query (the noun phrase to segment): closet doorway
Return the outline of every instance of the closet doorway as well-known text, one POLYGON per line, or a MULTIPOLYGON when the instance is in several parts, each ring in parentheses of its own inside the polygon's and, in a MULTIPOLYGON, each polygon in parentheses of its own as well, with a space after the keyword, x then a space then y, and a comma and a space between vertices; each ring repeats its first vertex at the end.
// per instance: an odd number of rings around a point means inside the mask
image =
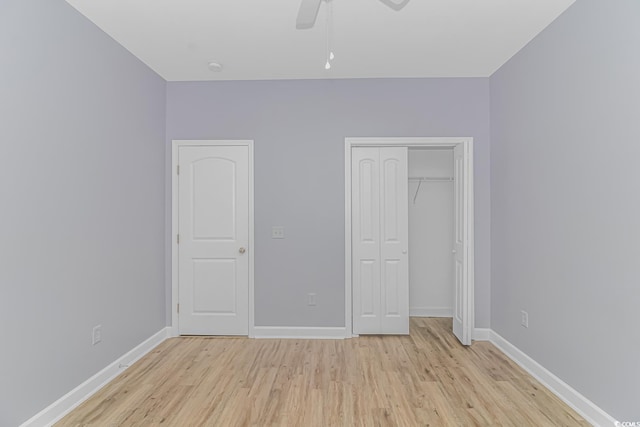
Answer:
POLYGON ((408 334, 409 315, 453 317, 453 332, 464 345, 471 344, 474 312, 473 307, 473 155, 472 138, 347 138, 345 145, 345 249, 346 259, 345 314, 346 330, 353 336, 360 334, 408 334))
POLYGON ((409 201, 408 205, 409 249, 409 317, 453 317, 454 271, 453 249, 454 235, 454 157, 452 148, 418 148, 408 148, 408 187, 409 201))

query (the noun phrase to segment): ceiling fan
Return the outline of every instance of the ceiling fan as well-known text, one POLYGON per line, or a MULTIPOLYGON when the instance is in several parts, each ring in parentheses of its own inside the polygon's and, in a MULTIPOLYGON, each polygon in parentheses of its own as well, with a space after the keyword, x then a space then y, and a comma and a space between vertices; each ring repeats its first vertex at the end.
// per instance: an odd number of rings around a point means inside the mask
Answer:
MULTIPOLYGON (((320 5, 324 1, 326 2, 334 0, 302 0, 298 14, 296 25, 296 29, 308 29, 313 27, 315 23, 320 5)), ((398 11, 402 9, 410 0, 379 0, 392 9, 398 11)))

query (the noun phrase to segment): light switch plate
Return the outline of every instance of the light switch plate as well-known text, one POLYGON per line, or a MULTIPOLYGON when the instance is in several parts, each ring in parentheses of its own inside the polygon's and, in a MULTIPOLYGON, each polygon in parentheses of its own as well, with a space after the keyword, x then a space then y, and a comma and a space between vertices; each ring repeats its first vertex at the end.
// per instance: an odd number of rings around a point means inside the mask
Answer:
POLYGON ((521 326, 528 328, 529 326, 528 316, 528 312, 523 310, 521 312, 521 326))
POLYGON ((308 293, 308 306, 317 306, 316 293, 308 293))
POLYGON ((97 325, 93 328, 92 333, 92 345, 96 345, 101 342, 101 330, 102 326, 101 325, 97 325))
POLYGON ((282 226, 272 226, 272 238, 275 239, 283 239, 285 238, 285 234, 284 227, 282 226))

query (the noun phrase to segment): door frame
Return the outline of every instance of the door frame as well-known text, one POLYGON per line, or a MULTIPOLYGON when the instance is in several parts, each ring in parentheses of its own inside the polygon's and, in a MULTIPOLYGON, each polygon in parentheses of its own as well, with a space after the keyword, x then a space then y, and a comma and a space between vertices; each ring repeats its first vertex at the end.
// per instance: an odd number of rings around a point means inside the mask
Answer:
POLYGON ((249 215, 248 228, 248 247, 247 254, 249 258, 248 263, 249 270, 248 275, 249 280, 248 287, 248 336, 253 338, 255 326, 254 313, 254 252, 255 248, 254 241, 254 167, 253 140, 172 140, 172 166, 171 170, 172 184, 171 202, 172 208, 171 245, 172 249, 171 258, 172 273, 171 280, 171 328, 173 336, 179 336, 179 317, 177 312, 179 297, 179 272, 177 235, 179 228, 179 214, 178 158, 179 148, 187 146, 248 146, 248 198, 249 215))
POLYGON ((410 148, 420 147, 431 148, 452 148, 458 145, 462 145, 466 164, 465 176, 467 180, 468 190, 466 204, 467 209, 466 242, 468 269, 467 282, 462 286, 467 298, 462 299, 468 303, 463 308, 466 315, 466 321, 463 325, 464 336, 468 337, 468 345, 472 339, 475 321, 474 286, 475 267, 474 258, 474 186, 473 163, 473 137, 467 137, 373 137, 350 137, 345 139, 345 327, 347 337, 358 336, 353 334, 352 299, 352 240, 351 177, 352 173, 351 160, 352 147, 391 147, 404 146, 410 148))

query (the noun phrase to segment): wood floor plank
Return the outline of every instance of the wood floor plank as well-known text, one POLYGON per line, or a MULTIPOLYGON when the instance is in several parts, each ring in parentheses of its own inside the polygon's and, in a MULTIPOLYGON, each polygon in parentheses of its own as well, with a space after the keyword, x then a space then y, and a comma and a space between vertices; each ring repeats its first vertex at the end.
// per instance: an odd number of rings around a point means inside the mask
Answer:
POLYGON ((468 347, 460 345, 451 332, 451 319, 412 318, 410 336, 366 336, 345 340, 257 340, 217 337, 181 337, 167 340, 55 425, 61 427, 74 426, 357 426, 589 426, 587 422, 488 342, 477 342, 468 347))

